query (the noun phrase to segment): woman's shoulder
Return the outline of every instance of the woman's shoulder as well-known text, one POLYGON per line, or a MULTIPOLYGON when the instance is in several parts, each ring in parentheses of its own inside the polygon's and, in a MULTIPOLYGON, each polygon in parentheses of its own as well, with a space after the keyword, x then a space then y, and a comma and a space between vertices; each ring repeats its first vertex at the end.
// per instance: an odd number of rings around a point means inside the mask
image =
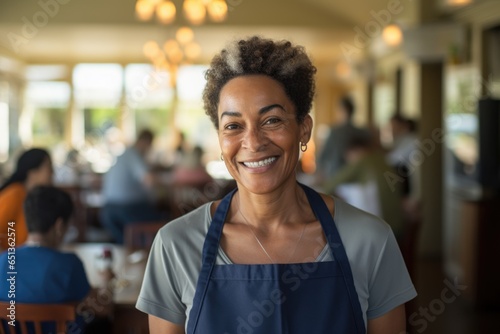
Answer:
POLYGON ((339 198, 324 194, 320 194, 332 215, 341 236, 352 236, 356 235, 356 238, 367 238, 385 240, 390 232, 391 228, 383 219, 353 206, 339 198))
POLYGON ((200 235, 206 235, 211 217, 210 214, 210 207, 212 202, 201 205, 201 206, 196 209, 188 213, 169 222, 159 230, 160 237, 163 243, 170 242, 184 242, 199 236, 200 235))
POLYGON ((390 226, 381 218, 356 207, 338 198, 335 198, 335 217, 341 222, 348 222, 358 228, 362 228, 373 233, 381 233, 386 234, 390 230, 390 226))
POLYGON ((23 199, 26 194, 26 190, 23 184, 19 182, 16 182, 11 184, 1 191, 0 192, 0 198, 6 199, 7 198, 19 198, 23 199))

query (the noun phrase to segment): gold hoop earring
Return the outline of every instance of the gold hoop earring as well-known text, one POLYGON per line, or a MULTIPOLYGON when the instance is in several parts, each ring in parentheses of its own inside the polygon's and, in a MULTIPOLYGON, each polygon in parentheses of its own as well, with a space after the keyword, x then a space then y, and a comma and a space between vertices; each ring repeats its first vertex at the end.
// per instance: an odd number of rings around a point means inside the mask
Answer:
POLYGON ((221 161, 225 161, 224 160, 222 153, 221 153, 220 157, 221 161))
POLYGON ((305 152, 307 149, 307 143, 302 143, 301 141, 300 145, 301 143, 301 147, 300 148, 302 152, 305 152))

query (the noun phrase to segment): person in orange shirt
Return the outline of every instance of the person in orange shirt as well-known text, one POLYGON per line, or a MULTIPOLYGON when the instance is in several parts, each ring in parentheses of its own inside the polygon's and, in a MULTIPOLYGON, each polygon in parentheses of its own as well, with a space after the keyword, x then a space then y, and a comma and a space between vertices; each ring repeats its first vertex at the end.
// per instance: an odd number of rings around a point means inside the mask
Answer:
POLYGON ((16 247, 22 245, 26 240, 28 233, 24 217, 23 204, 25 198, 28 191, 34 187, 40 185, 50 185, 52 181, 53 170, 50 155, 46 150, 38 148, 33 148, 23 153, 19 158, 14 172, 0 188, 0 251, 13 246, 16 247), (15 234, 10 233, 10 237, 8 232, 12 232, 9 228, 15 229, 15 234))

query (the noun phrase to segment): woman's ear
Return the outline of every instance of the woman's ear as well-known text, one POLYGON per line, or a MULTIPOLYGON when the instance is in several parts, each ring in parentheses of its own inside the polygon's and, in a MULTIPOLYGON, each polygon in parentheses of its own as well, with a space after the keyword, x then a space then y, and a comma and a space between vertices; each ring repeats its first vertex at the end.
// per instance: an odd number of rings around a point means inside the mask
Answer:
POLYGON ((308 143, 310 139, 312 134, 313 122, 312 117, 308 114, 300 124, 301 133, 300 134, 300 141, 305 144, 307 144, 308 143))

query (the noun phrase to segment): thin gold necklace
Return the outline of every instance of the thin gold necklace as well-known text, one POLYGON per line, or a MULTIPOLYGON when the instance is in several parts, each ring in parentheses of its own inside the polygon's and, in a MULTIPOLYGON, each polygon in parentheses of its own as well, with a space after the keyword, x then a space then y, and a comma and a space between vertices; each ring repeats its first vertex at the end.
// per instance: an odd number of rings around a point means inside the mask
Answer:
MULTIPOLYGON (((272 263, 275 264, 277 263, 269 254, 257 236, 252 226, 248 221, 241 211, 241 207, 242 206, 238 205, 238 211, 244 220, 245 223, 248 227, 255 238, 257 242, 263 251, 272 263)), ((286 262, 288 264, 296 252, 297 249, 299 244, 302 239, 308 224, 306 223, 298 240, 296 243, 292 253, 290 255, 286 262)))

